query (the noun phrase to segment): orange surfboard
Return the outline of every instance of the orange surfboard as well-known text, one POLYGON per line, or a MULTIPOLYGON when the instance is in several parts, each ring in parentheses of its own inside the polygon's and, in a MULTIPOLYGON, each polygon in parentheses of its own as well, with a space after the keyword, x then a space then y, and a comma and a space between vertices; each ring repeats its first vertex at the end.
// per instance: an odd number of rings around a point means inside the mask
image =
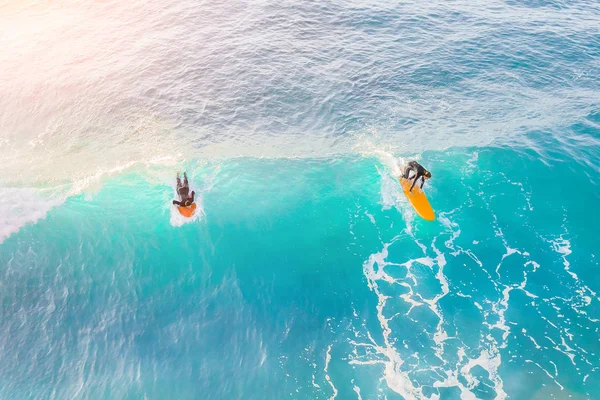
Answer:
POLYGON ((177 207, 180 214, 186 217, 190 217, 194 215, 196 208, 196 204, 194 203, 192 203, 192 205, 188 207, 180 206, 177 207))
POLYGON ((404 193, 411 204, 419 216, 426 220, 431 221, 435 220, 435 214, 423 190, 419 187, 419 183, 416 184, 411 193, 410 189, 413 182, 401 177, 400 180, 404 193))

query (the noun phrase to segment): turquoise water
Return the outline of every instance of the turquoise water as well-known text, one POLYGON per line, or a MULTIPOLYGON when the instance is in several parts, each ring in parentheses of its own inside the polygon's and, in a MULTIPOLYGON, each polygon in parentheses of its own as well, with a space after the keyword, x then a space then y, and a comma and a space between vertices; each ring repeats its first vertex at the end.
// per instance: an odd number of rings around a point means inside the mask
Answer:
POLYGON ((600 145, 598 4, 590 2, 403 3, 386 5, 368 2, 153 3, 9 3, 0 7, 0 41, 6 49, 0 56, 0 194, 0 399, 41 399, 236 399, 595 399, 600 389, 600 292, 599 263, 600 145), (400 164, 415 157, 433 173, 425 188, 438 217, 433 223, 419 219, 408 204, 397 180, 400 164), (177 171, 186 170, 198 198, 198 214, 187 221, 170 206, 177 171))

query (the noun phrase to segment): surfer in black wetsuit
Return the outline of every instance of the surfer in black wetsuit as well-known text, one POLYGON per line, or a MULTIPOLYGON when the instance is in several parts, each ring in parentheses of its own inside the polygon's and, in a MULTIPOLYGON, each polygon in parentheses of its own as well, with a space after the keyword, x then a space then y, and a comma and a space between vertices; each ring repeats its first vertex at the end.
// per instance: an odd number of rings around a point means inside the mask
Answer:
POLYGON ((421 179, 421 183, 420 188, 422 189, 425 179, 431 178, 431 173, 425 169, 425 168, 415 161, 410 161, 405 167, 402 177, 408 180, 413 180, 412 187, 411 185, 410 192, 411 192, 419 178, 421 179), (410 177, 411 170, 414 173, 414 177, 410 177))
POLYGON ((189 185, 187 176, 184 171, 184 180, 182 184, 180 177, 178 172, 177 177, 177 190, 180 200, 181 201, 173 200, 173 204, 179 206, 188 207, 192 205, 194 201, 195 192, 193 190, 190 197, 189 192, 189 185))

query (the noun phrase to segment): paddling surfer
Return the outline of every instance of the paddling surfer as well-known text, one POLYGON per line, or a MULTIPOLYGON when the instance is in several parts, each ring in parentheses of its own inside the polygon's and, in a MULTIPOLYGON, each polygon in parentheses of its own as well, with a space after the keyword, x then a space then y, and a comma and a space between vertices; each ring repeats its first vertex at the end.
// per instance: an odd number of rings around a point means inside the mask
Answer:
POLYGON ((190 197, 189 192, 189 185, 187 176, 185 172, 183 173, 184 179, 182 183, 179 173, 177 175, 177 192, 179 196, 180 200, 173 200, 173 204, 179 206, 186 207, 190 207, 194 203, 194 199, 195 193, 193 190, 190 197))

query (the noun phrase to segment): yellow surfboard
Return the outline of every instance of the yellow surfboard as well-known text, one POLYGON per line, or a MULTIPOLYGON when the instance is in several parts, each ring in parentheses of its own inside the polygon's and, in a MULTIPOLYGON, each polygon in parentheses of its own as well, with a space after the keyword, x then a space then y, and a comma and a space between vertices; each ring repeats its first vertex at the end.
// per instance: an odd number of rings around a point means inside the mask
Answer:
POLYGON ((426 220, 431 221, 435 220, 435 214, 423 190, 419 187, 419 183, 416 184, 411 193, 410 189, 413 182, 401 177, 400 180, 404 193, 411 204, 419 216, 426 220))

